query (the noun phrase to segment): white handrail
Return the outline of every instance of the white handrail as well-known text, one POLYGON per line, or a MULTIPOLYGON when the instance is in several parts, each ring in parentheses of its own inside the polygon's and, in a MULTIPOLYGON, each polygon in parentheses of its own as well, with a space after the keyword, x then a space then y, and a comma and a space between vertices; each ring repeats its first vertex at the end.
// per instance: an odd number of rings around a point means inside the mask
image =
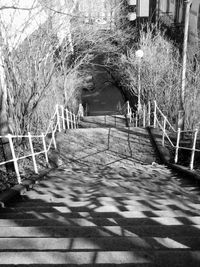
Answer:
POLYGON ((190 166, 189 166, 192 171, 194 167, 195 152, 200 152, 200 149, 197 149, 196 146, 198 131, 198 129, 194 130, 181 130, 179 127, 177 131, 175 129, 172 125, 167 118, 159 108, 157 105, 156 101, 154 101, 154 113, 153 111, 154 117, 154 128, 155 128, 157 124, 162 131, 163 132, 162 137, 162 144, 164 147, 165 143, 165 137, 167 138, 170 144, 174 149, 175 147, 175 155, 174 162, 176 163, 178 162, 179 150, 181 149, 191 151, 190 166), (181 146, 180 145, 181 134, 183 134, 184 133, 194 133, 194 137, 193 144, 192 148, 181 146), (177 133, 176 145, 174 145, 166 130, 167 126, 168 126, 170 131, 171 129, 173 133, 177 133), (162 124, 159 120, 158 115, 160 115, 163 120, 163 126, 162 124))
POLYGON ((45 133, 46 134, 36 135, 31 135, 30 131, 27 135, 13 135, 9 134, 4 136, 0 136, 0 138, 7 138, 9 142, 10 147, 12 156, 12 159, 2 162, 0 162, 0 166, 13 162, 17 178, 18 183, 21 184, 21 179, 18 165, 18 161, 29 157, 32 157, 34 169, 35 173, 38 173, 37 163, 36 160, 36 156, 41 154, 45 154, 45 159, 47 163, 49 162, 48 157, 48 153, 50 150, 53 142, 53 144, 55 149, 57 148, 55 136, 55 134, 57 130, 61 131, 61 129, 66 130, 65 121, 67 121, 67 127, 69 130, 70 126, 69 122, 71 122, 71 128, 75 128, 74 129, 78 128, 78 117, 73 113, 67 110, 66 111, 68 112, 64 112, 64 108, 60 105, 56 105, 56 109, 52 117, 45 133), (16 157, 13 141, 14 138, 28 138, 31 152, 30 154, 18 157, 16 157), (34 138, 42 138, 43 148, 44 149, 39 152, 35 152, 34 150, 34 146, 32 140, 34 138), (46 144, 45 138, 46 138, 48 134, 52 134, 52 135, 49 143, 47 147, 46 144), (69 118, 68 113, 70 114, 72 119, 70 121, 69 118), (60 108, 62 113, 60 116, 60 108), (62 119, 62 123, 60 123, 60 119, 62 119))

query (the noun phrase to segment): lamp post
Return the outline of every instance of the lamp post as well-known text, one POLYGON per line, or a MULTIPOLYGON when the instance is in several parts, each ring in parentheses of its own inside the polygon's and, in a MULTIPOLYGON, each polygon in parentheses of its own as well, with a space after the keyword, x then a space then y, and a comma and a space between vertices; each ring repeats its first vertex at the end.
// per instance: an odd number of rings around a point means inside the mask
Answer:
POLYGON ((182 66, 182 71, 181 82, 180 101, 180 105, 178 115, 178 128, 184 129, 184 107, 185 93, 186 75, 187 56, 187 49, 188 37, 189 19, 190 8, 191 0, 185 0, 185 14, 184 33, 183 49, 182 66))
POLYGON ((139 115, 141 111, 141 59, 143 58, 144 54, 145 53, 141 50, 137 50, 135 53, 136 58, 138 61, 138 80, 137 78, 138 86, 138 102, 137 109, 139 115))

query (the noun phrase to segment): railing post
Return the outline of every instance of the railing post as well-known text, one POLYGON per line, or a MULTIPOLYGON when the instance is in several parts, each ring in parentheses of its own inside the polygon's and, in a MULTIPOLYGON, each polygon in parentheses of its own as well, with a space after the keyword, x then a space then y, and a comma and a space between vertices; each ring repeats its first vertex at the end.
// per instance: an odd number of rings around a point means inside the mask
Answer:
POLYGON ((135 123, 136 121, 135 126, 137 129, 138 125, 138 114, 136 110, 135 117, 135 123))
POLYGON ((73 121, 74 129, 76 129, 76 121, 75 114, 73 114, 73 121))
POLYGON ((193 170, 194 164, 194 160, 196 145, 197 137, 198 133, 198 129, 196 129, 194 135, 193 145, 192 150, 190 164, 190 170, 193 170))
POLYGON ((32 157, 34 168, 35 173, 38 174, 38 170, 35 157, 34 150, 32 142, 32 140, 30 132, 28 132, 28 135, 30 147, 31 151, 32 157))
POLYGON ((52 137, 55 150, 56 149, 57 149, 56 141, 55 137, 55 133, 56 129, 52 131, 52 137))
POLYGON ((154 122, 153 127, 156 128, 156 120, 157 118, 156 119, 157 113, 156 114, 157 104, 155 100, 154 102, 154 122))
POLYGON ((166 123, 167 119, 165 115, 164 118, 163 129, 162 142, 162 146, 166 145, 165 144, 165 140, 166 130, 166 123))
POLYGON ((67 125, 67 129, 70 129, 69 120, 69 118, 68 109, 65 109, 66 115, 67 125))
POLYGON ((80 119, 84 117, 84 109, 82 104, 80 102, 78 112, 78 119, 80 119))
POLYGON ((78 130, 79 126, 79 119, 77 115, 76 116, 76 127, 78 130))
POLYGON ((59 111, 59 107, 57 104, 56 107, 57 119, 58 129, 60 133, 61 131, 60 118, 59 111))
POLYGON ((130 124, 131 122, 131 110, 129 101, 127 101, 126 104, 126 115, 127 119, 129 119, 130 124))
POLYGON ((148 126, 150 126, 151 122, 150 121, 151 117, 150 119, 151 115, 151 104, 149 100, 148 105, 148 126))
POLYGON ((145 129, 146 123, 146 107, 144 103, 143 108, 143 126, 145 129))
POLYGON ((179 128, 178 127, 177 136, 176 148, 175 155, 175 160, 174 160, 176 164, 178 161, 178 155, 179 145, 180 139, 181 129, 179 128))
POLYGON ((11 151, 14 165, 15 170, 17 178, 19 184, 21 184, 21 179, 19 171, 19 169, 16 156, 15 155, 14 146, 12 141, 12 137, 9 133, 6 137, 8 138, 11 151))
POLYGON ((71 129, 73 129, 73 121, 72 114, 73 113, 69 112, 70 116, 70 119, 71 129))
POLYGON ((43 149, 44 148, 45 157, 47 164, 49 162, 48 157, 46 145, 45 139, 45 135, 42 133, 43 149))
POLYGON ((65 130, 66 129, 65 122, 64 107, 62 106, 61 106, 62 116, 63 130, 65 130))

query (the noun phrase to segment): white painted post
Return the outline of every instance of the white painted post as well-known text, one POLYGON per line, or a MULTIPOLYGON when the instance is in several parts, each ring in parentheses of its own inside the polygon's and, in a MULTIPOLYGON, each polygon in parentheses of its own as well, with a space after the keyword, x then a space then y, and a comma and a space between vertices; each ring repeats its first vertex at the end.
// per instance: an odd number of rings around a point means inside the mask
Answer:
POLYGON ((69 120, 69 118, 68 109, 65 109, 66 115, 67 125, 67 129, 70 129, 69 120))
POLYGON ((73 129, 73 122, 72 113, 70 111, 70 119, 71 129, 73 129))
POLYGON ((193 145, 192 150, 190 164, 190 170, 193 170, 194 164, 194 160, 196 145, 197 137, 198 133, 198 129, 196 129, 194 135, 193 145))
POLYGON ((144 103, 143 108, 143 126, 145 129, 146 123, 146 107, 144 103))
POLYGON ((49 162, 48 157, 46 145, 45 139, 45 135, 42 133, 43 149, 44 148, 45 157, 47 164, 49 162))
POLYGON ((178 128, 177 135, 176 149, 175 154, 175 160, 174 160, 176 164, 178 161, 178 156, 179 144, 180 140, 181 128, 178 128))
POLYGON ((157 118, 156 119, 157 113, 156 114, 157 104, 155 100, 154 102, 154 126, 152 127, 156 128, 156 120, 157 118))
POLYGON ((76 127, 78 130, 79 126, 79 119, 77 115, 76 117, 76 127))
POLYGON ((137 129, 138 125, 138 117, 137 112, 136 110, 135 118, 136 122, 135 126, 137 129))
POLYGON ((66 128, 65 125, 65 121, 64 108, 65 107, 61 106, 62 116, 63 130, 67 129, 66 128))
POLYGON ((60 118, 59 111, 59 107, 57 104, 56 107, 57 119, 58 129, 60 133, 61 131, 60 118))
POLYGON ((19 184, 21 184, 21 179, 19 171, 19 169, 16 156, 15 155, 14 146, 12 141, 12 137, 9 133, 6 137, 8 138, 11 151, 14 165, 15 170, 17 178, 19 184))
POLYGON ((32 140, 30 132, 28 132, 28 135, 30 147, 31 151, 32 157, 34 168, 35 173, 38 174, 38 170, 35 157, 34 150, 32 142, 32 140))
POLYGON ((165 115, 164 118, 163 129, 162 142, 162 146, 166 145, 165 144, 165 140, 166 130, 166 123, 167 119, 165 115))
POLYGON ((73 119, 74 129, 76 129, 76 121, 75 114, 73 114, 73 119))
POLYGON ((55 133, 56 129, 52 131, 52 138, 55 150, 56 149, 57 149, 56 141, 55 137, 55 133))
POLYGON ((84 109, 82 104, 80 102, 78 112, 78 120, 79 120, 84 117, 84 109))
POLYGON ((131 122, 131 111, 129 101, 127 101, 126 104, 126 115, 127 119, 129 119, 130 124, 131 122))
POLYGON ((148 105, 148 126, 150 126, 150 125, 151 121, 150 123, 151 110, 151 104, 149 100, 148 105))

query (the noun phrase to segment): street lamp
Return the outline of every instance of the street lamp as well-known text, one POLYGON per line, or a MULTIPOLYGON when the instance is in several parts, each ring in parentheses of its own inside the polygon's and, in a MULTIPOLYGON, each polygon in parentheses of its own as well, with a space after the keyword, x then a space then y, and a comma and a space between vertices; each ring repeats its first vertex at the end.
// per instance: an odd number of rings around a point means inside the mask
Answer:
POLYGON ((185 16, 184 35, 183 50, 182 65, 183 63, 182 70, 181 84, 180 101, 180 105, 178 115, 178 128, 184 129, 184 107, 185 93, 186 75, 187 56, 187 48, 188 38, 189 20, 190 8, 191 0, 185 0, 185 16))
POLYGON ((145 53, 141 50, 137 50, 135 53, 136 58, 138 61, 138 82, 137 80, 138 84, 138 107, 137 105, 138 114, 140 114, 141 110, 141 76, 140 78, 141 70, 141 59, 143 58, 144 54, 145 53))

